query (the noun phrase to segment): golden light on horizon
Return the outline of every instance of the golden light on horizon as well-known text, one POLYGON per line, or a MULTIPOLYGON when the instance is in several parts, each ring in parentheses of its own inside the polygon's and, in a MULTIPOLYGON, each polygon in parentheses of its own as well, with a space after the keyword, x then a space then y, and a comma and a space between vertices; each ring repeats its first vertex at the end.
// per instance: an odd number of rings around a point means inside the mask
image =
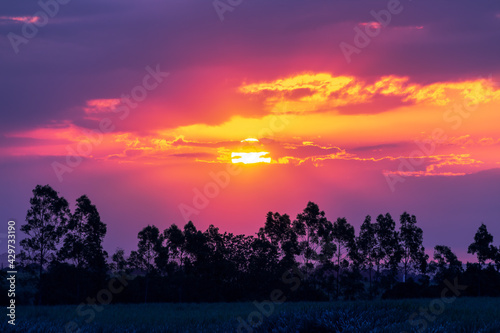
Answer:
POLYGON ((264 157, 270 153, 268 152, 232 152, 231 157, 232 163, 254 164, 255 163, 271 163, 271 158, 269 157, 264 157))
POLYGON ((262 152, 263 148, 258 139, 254 138, 247 138, 240 141, 243 145, 238 148, 237 151, 233 151, 231 154, 231 162, 234 163, 252 164, 259 163, 271 163, 271 158, 268 151, 263 151, 262 152))

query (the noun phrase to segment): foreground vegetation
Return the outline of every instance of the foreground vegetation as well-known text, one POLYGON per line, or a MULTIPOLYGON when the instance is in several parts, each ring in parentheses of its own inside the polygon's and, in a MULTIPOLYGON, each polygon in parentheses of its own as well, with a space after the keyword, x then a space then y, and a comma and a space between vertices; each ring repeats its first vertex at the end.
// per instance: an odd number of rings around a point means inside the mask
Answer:
MULTIPOLYGON (((76 322, 81 332, 314 332, 454 332, 500 332, 500 298, 457 298, 448 304, 430 299, 357 301, 343 302, 287 302, 277 305, 268 318, 264 315, 262 323, 254 328, 242 325, 242 321, 252 320, 258 324, 257 308, 252 302, 240 303, 224 303, 176 304, 171 303, 134 305, 130 304, 109 305, 97 312, 94 320, 86 324, 82 317, 78 317, 77 306, 24 306, 18 308, 15 329, 4 320, 0 325, 0 332, 66 332, 65 325, 71 321, 76 322), (444 307, 436 306, 444 303, 444 307)), ((67 332, 77 332, 76 328, 67 332)))
MULTIPOLYGON (((393 299, 428 297, 439 297, 447 282, 456 280, 467 287, 459 296, 500 296, 500 248, 493 243, 493 236, 484 224, 479 227, 467 252, 477 255, 477 263, 462 263, 448 246, 436 245, 431 260, 423 245, 423 230, 418 226, 416 217, 405 212, 400 215, 399 223, 388 213, 376 217, 366 216, 358 231, 343 217, 331 222, 317 204, 309 202, 304 210, 293 219, 287 214, 268 212, 264 223, 255 236, 223 233, 212 224, 203 232, 190 221, 181 228, 174 224, 162 231, 154 225, 145 226, 138 234, 137 248, 127 256, 123 249, 118 249, 110 258, 103 246, 107 228, 95 206, 85 194, 77 199, 75 209, 71 212, 68 202, 49 186, 38 185, 33 191, 25 224, 19 229, 27 235, 20 241, 21 249, 17 269, 20 273, 17 282, 16 305, 55 305, 78 304, 89 297, 95 297, 103 304, 110 304, 101 296, 112 291, 112 303, 156 303, 237 302, 266 299, 274 288, 292 292, 286 296, 288 301, 321 301, 388 298, 393 299), (124 275, 135 277, 124 282, 115 282, 116 278, 124 275)), ((6 271, 0 271, 0 305, 8 305, 6 271)))

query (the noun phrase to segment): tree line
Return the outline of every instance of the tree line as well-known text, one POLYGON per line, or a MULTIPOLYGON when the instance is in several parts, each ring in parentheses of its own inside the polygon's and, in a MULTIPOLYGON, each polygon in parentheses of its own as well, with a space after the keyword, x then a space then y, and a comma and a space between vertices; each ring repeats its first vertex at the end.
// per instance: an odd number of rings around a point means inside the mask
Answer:
MULTIPOLYGON (((296 287, 286 295, 288 300, 322 300, 429 297, 439 297, 447 282, 468 286, 463 296, 500 296, 500 247, 493 246, 493 237, 482 223, 467 251, 477 256, 478 262, 463 264, 447 245, 435 245, 432 260, 426 253, 423 244, 423 231, 418 225, 416 217, 405 212, 400 215, 398 224, 389 213, 379 215, 373 220, 368 214, 361 225, 358 234, 346 218, 338 218, 332 223, 316 203, 311 202, 292 220, 289 215, 276 212, 268 212, 264 224, 254 236, 240 235, 221 231, 212 225, 202 232, 190 221, 181 228, 174 224, 162 231, 154 225, 145 226, 138 234, 137 248, 128 255, 120 247, 110 257, 102 245, 107 229, 97 209, 85 194, 77 199, 74 212, 70 211, 68 202, 48 185, 37 185, 33 192, 25 223, 20 230, 27 235, 20 243, 22 247, 18 269, 18 302, 26 304, 63 304, 80 303, 105 288, 109 280, 126 274, 135 276, 120 293, 114 295, 113 302, 185 302, 252 301, 266 298, 273 289, 284 288, 284 281, 296 280, 296 287)), ((6 268, 0 273, 6 275, 6 268)), ((1 292, 3 298, 8 292, 1 292)))

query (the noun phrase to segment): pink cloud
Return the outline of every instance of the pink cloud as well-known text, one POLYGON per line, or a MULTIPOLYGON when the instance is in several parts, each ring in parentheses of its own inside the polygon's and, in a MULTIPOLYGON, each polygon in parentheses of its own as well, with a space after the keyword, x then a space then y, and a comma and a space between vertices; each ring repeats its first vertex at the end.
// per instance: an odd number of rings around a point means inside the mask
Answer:
POLYGON ((93 114, 113 111, 120 103, 120 99, 96 99, 92 100, 87 100, 87 105, 84 109, 86 114, 93 114))
POLYGON ((0 23, 18 22, 25 23, 34 23, 38 22, 40 18, 37 16, 0 16, 0 23))
POLYGON ((373 29, 377 29, 381 28, 381 24, 377 22, 372 21, 370 22, 363 22, 358 25, 364 26, 368 26, 373 29))

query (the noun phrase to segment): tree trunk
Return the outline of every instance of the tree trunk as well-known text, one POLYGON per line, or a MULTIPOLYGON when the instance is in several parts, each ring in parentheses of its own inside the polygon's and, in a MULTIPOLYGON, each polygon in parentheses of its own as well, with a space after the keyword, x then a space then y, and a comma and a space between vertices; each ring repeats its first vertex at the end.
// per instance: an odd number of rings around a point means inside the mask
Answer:
POLYGON ((178 292, 179 298, 179 302, 182 302, 182 297, 183 289, 182 284, 179 288, 178 292))
POLYGON ((42 261, 42 259, 40 263, 39 274, 39 279, 38 290, 39 288, 38 297, 38 302, 37 300, 38 305, 42 305, 42 299, 43 281, 42 283, 43 276, 42 261))
POLYGON ((405 259, 404 265, 404 269, 403 282, 404 283, 406 282, 407 268, 407 263, 405 259))
POLYGON ((481 276, 482 268, 480 264, 479 270, 480 269, 478 273, 478 297, 482 296, 481 295, 481 276))
POLYGON ((370 300, 372 297, 372 268, 370 265, 369 270, 369 290, 370 300))
POLYGON ((144 302, 147 303, 148 296, 148 292, 149 278, 149 274, 146 274, 145 281, 145 298, 144 302))
POLYGON ((43 283, 43 261, 44 253, 43 248, 40 253, 39 273, 38 290, 38 299, 37 301, 38 305, 42 305, 42 301, 43 283))
POLYGON ((339 298, 340 288, 339 289, 340 277, 340 261, 341 251, 340 242, 338 245, 338 252, 337 259, 338 263, 337 276, 337 287, 336 294, 337 298, 339 298))

